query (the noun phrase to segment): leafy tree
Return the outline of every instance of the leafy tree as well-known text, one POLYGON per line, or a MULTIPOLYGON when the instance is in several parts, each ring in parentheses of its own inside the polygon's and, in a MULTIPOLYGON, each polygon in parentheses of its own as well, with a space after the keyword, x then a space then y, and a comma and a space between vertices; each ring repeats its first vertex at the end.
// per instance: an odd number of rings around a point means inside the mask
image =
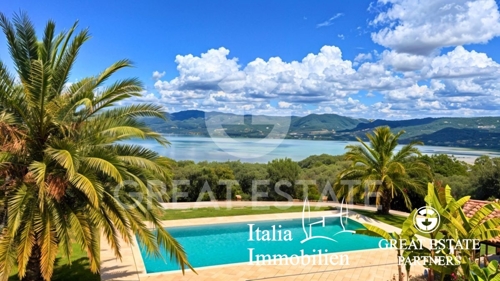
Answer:
MULTIPOLYGON (((313 192, 318 192, 318 198, 322 192, 326 192, 325 188, 330 187, 328 188, 332 188, 332 186, 335 182, 340 172, 349 167, 349 162, 345 161, 341 161, 336 164, 324 165, 316 165, 311 168, 303 169, 300 175, 300 179, 308 180, 312 180, 316 183, 313 192)), ((299 193, 299 198, 302 198, 301 190, 297 190, 299 193)), ((317 199, 317 198, 309 198, 312 200, 317 199)))
MULTIPOLYGON (((217 176, 212 168, 202 166, 198 164, 190 164, 174 169, 174 180, 188 180, 189 184, 177 186, 176 193, 171 194, 171 200, 182 202, 186 201, 189 202, 196 202, 205 186, 204 192, 213 191, 212 188, 218 184, 218 180, 217 176), (185 193, 187 194, 178 194, 181 192, 185 193)), ((209 200, 209 197, 207 197, 202 200, 209 200)), ((174 192, 174 190, 170 191, 174 192)))
POLYGON ((440 184, 442 187, 447 185, 452 187, 452 195, 456 198, 460 198, 467 195, 472 195, 475 191, 471 184, 471 176, 455 175, 450 176, 446 177, 436 174, 435 177, 435 182, 440 184))
POLYGON ((425 205, 425 201, 423 196, 422 196, 421 192, 417 192, 411 189, 403 189, 402 193, 397 193, 394 197, 391 202, 391 209, 406 212, 410 212, 412 208, 408 208, 408 207, 405 202, 405 196, 412 202, 412 206, 423 206, 425 205))
POLYGON ((285 158, 283 159, 276 159, 268 163, 268 171, 270 183, 270 194, 272 199, 278 200, 282 200, 287 199, 274 190, 277 183, 281 191, 293 196, 295 195, 295 191, 294 187, 295 183, 299 178, 300 170, 300 166, 289 158, 285 158), (279 184, 283 181, 290 183, 290 187, 284 184, 279 184))
POLYGON ((299 187, 298 185, 295 189, 295 197, 299 199, 303 200, 307 198, 308 200, 312 200, 316 201, 320 199, 321 194, 317 185, 312 185, 306 184, 308 185, 302 185, 299 187))
POLYGON ((337 190, 340 194, 345 196, 348 192, 342 182, 344 180, 360 180, 361 184, 357 186, 355 192, 359 193, 363 192, 364 186, 367 186, 371 192, 381 192, 379 204, 383 207, 379 211, 384 214, 388 214, 390 209, 391 202, 396 194, 401 194, 405 201, 406 206, 411 210, 411 202, 404 190, 409 189, 416 191, 418 193, 423 193, 427 177, 430 177, 430 167, 418 158, 412 159, 413 161, 407 160, 415 155, 420 156, 421 154, 416 145, 421 145, 421 142, 413 142, 402 147, 399 152, 395 152, 399 137, 405 132, 403 131, 393 135, 389 127, 379 127, 374 130, 373 134, 366 134, 369 141, 369 145, 359 138, 360 145, 351 145, 347 146, 346 159, 352 161, 352 165, 341 173, 336 184, 337 190), (373 181, 380 181, 379 185, 373 181))
POLYGON ((180 161, 176 161, 175 163, 177 167, 182 167, 190 165, 195 165, 195 162, 191 160, 182 160, 180 161))
POLYGON ((326 165, 338 164, 340 162, 344 162, 344 157, 341 155, 335 155, 322 154, 320 155, 313 155, 306 158, 298 162, 298 165, 303 169, 307 169, 319 166, 326 165))
POLYGON ((235 192, 238 192, 240 190, 239 185, 234 186, 230 186, 228 182, 224 183, 223 181, 231 181, 236 180, 232 170, 226 165, 220 165, 214 168, 214 172, 218 178, 218 182, 213 189, 216 199, 220 200, 224 200, 228 199, 230 200, 235 198, 235 192), (230 193, 231 191, 231 198, 227 198, 228 188, 231 188, 230 193))
POLYGON ((243 163, 239 161, 231 161, 226 163, 233 171, 235 178, 238 182, 240 186, 243 193, 248 194, 252 194, 252 183, 257 180, 268 180, 269 178, 268 173, 267 164, 255 163, 243 163))
POLYGON ((422 160, 429 164, 430 167, 433 172, 441 175, 447 177, 455 175, 467 176, 468 174, 469 165, 462 161, 457 160, 454 156, 450 156, 446 154, 436 154, 431 156, 425 155, 421 156, 422 160))
MULTIPOLYGON (((187 193, 187 196, 177 196, 171 193, 171 197, 176 197, 176 201, 182 202, 185 201, 194 202, 198 200, 201 193, 204 193, 202 200, 209 200, 210 196, 207 192, 213 192, 213 199, 220 200, 225 200, 227 196, 227 188, 230 186, 220 181, 229 180, 235 180, 233 172, 228 165, 215 162, 210 163, 206 162, 201 162, 197 164, 189 161, 182 161, 180 167, 178 166, 174 168, 174 180, 188 180, 190 184, 178 186, 176 192, 183 192, 187 193)), ((232 190, 231 192, 232 198, 240 190, 239 185, 231 186, 232 190)))
POLYGON ((478 199, 484 200, 490 197, 500 198, 500 158, 491 158, 487 156, 482 156, 477 158, 471 172, 471 184, 472 188, 475 188, 475 197, 478 199))
POLYGON ((69 260, 74 242, 88 253, 92 272, 98 272, 100 267, 100 235, 104 235, 117 257, 121 257, 119 238, 129 245, 136 234, 140 243, 144 244, 149 254, 160 255, 160 248, 165 248, 182 268, 191 267, 181 246, 162 226, 157 214, 163 210, 152 190, 158 190, 158 186, 153 185, 151 191, 146 184, 150 180, 170 181, 169 160, 146 148, 125 144, 121 141, 137 138, 153 140, 165 146, 168 141, 135 118, 144 116, 164 118, 160 107, 148 104, 119 106, 118 102, 140 95, 142 88, 138 79, 128 79, 106 84, 110 77, 119 70, 131 66, 128 60, 118 61, 99 74, 68 85, 69 75, 82 45, 89 39, 88 30, 76 32, 76 23, 69 31, 56 34, 54 21, 47 22, 41 41, 36 35, 34 26, 25 14, 15 15, 12 22, 0 13, 0 25, 4 32, 16 72, 14 76, 9 73, 5 64, 0 61, 0 169, 6 214, 5 226, 0 235, 0 273, 4 281, 17 264, 19 278, 25 280, 51 280, 56 256, 59 252, 69 260), (140 194, 140 198, 133 197, 128 191, 140 194), (148 229, 147 220, 156 230, 148 229))

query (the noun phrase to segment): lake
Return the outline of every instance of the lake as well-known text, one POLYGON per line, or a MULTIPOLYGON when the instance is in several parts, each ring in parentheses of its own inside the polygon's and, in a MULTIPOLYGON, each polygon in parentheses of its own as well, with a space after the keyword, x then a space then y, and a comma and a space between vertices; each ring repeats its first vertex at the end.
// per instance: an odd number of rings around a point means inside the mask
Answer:
MULTIPOLYGON (((345 146, 351 144, 358 144, 357 142, 335 141, 295 140, 294 139, 276 140, 264 140, 245 138, 238 139, 224 138, 190 137, 172 136, 166 136, 171 143, 170 147, 166 148, 159 145, 153 141, 145 140, 141 140, 127 141, 127 143, 139 144, 158 152, 162 155, 175 160, 214 161, 240 160, 243 162, 253 162, 266 163, 274 159, 287 157, 293 160, 298 161, 313 155, 317 155, 325 153, 332 155, 340 155, 346 153, 345 146)), ((433 146, 419 146, 419 149, 425 154, 446 154, 453 155, 458 159, 471 163, 479 156, 484 155, 488 155, 491 157, 500 157, 500 152, 495 151, 477 150, 464 148, 433 146)))

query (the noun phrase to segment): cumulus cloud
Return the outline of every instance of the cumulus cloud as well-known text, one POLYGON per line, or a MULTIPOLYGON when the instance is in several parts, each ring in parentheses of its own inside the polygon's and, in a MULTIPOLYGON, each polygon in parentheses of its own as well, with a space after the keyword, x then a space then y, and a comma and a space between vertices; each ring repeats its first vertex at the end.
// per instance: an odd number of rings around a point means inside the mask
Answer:
POLYGON ((485 54, 466 50, 460 46, 447 53, 433 58, 420 70, 413 77, 418 82, 410 87, 383 92, 387 101, 393 105, 392 109, 398 108, 400 111, 415 112, 421 115, 438 115, 463 116, 464 112, 473 115, 500 115, 500 65, 485 54))
POLYGON ((431 61, 431 58, 426 56, 418 55, 403 53, 397 53, 399 52, 384 50, 381 55, 381 59, 384 64, 391 67, 397 71, 413 71, 422 69, 425 66, 431 61))
MULTIPOLYGON (((307 54, 302 60, 287 62, 278 57, 273 57, 267 60, 258 58, 243 66, 237 63, 238 59, 229 57, 229 50, 224 48, 212 49, 198 56, 190 54, 176 57, 177 68, 180 75, 169 81, 157 80, 155 87, 161 97, 162 102, 167 102, 171 105, 176 105, 180 110, 194 108, 194 104, 208 110, 230 110, 236 112, 247 110, 262 112, 267 109, 273 114, 273 107, 266 107, 272 99, 278 101, 277 108, 284 108, 300 110, 302 104, 328 104, 328 107, 347 112, 347 108, 353 112, 357 112, 366 109, 356 100, 350 96, 366 89, 384 91, 388 91, 415 84, 412 79, 396 76, 380 62, 365 62, 355 70, 351 61, 343 59, 341 50, 335 46, 324 46, 317 54, 307 54)), ((369 59, 372 55, 366 55, 364 59, 369 59)))
POLYGON ((158 71, 154 71, 152 77, 154 78, 152 79, 158 80, 164 76, 165 75, 165 71, 161 72, 161 73, 158 71))
POLYGON ((458 46, 443 54, 435 51, 430 55, 397 52, 396 50, 386 50, 382 52, 360 53, 351 61, 343 58, 341 49, 336 46, 324 46, 316 53, 311 53, 296 61, 285 61, 278 57, 272 57, 268 59, 257 58, 244 65, 239 65, 237 57, 230 57, 230 51, 225 48, 211 49, 199 55, 188 54, 175 56, 178 74, 175 78, 168 80, 157 79, 155 84, 156 94, 146 93, 138 100, 158 103, 173 111, 192 109, 238 113, 246 113, 278 115, 286 109, 297 115, 313 113, 333 113, 355 117, 374 118, 410 118, 428 116, 500 115, 500 65, 486 54, 458 46))
POLYGON ((378 4, 385 10, 379 13, 371 23, 376 26, 382 26, 381 29, 371 34, 373 41, 400 53, 407 53, 417 55, 429 55, 435 50, 442 47, 462 45, 477 43, 485 43, 500 34, 500 17, 496 0, 456 0, 452 2, 448 0, 418 1, 408 0, 379 0, 378 4))
POLYGON ((279 102, 278 103, 278 107, 281 108, 290 108, 292 105, 292 103, 281 101, 279 102))
POLYGON ((417 84, 415 84, 407 88, 392 90, 387 92, 386 97, 393 102, 398 101, 422 100, 430 100, 435 99, 434 94, 435 89, 431 89, 429 86, 425 85, 420 86, 417 84))
POLYGON ((360 62, 372 60, 373 58, 371 53, 359 53, 354 59, 355 62, 360 62))
POLYGON ((179 76, 170 81, 156 81, 155 86, 163 97, 177 99, 184 91, 189 93, 186 98, 201 98, 197 95, 206 95, 214 91, 221 91, 229 93, 243 101, 254 100, 266 100, 270 98, 286 97, 292 95, 315 95, 310 92, 320 91, 318 83, 324 80, 319 77, 324 76, 323 72, 333 61, 342 70, 353 71, 349 62, 342 61, 340 50, 335 47, 326 47, 317 55, 310 54, 300 62, 286 63, 278 57, 271 58, 267 61, 259 58, 252 61, 244 67, 238 66, 236 58, 228 58, 229 50, 222 48, 210 50, 198 57, 191 55, 177 56, 176 60, 179 76))
POLYGON ((446 54, 433 58, 429 66, 423 70, 425 74, 428 78, 462 78, 483 76, 484 77, 498 77, 499 71, 499 64, 494 61, 484 53, 479 53, 475 51, 467 51, 461 46, 459 46, 446 54))

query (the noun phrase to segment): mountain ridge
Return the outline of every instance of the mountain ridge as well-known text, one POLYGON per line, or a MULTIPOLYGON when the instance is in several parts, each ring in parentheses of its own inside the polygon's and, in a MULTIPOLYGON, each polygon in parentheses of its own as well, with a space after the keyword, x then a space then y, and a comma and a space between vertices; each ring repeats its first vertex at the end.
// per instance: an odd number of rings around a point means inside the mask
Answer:
POLYGON ((160 133, 180 135, 203 136, 221 136, 259 138, 265 138, 275 126, 288 133, 276 136, 294 139, 335 140, 351 141, 359 137, 366 140, 366 134, 378 126, 389 126, 394 132, 405 131, 401 138, 402 143, 408 142, 412 140, 422 140, 425 144, 436 145, 496 149, 500 149, 500 116, 480 117, 431 117, 400 120, 386 120, 382 119, 370 120, 344 116, 332 113, 318 114, 311 114, 304 116, 293 116, 239 115, 231 113, 209 112, 198 110, 188 110, 172 113, 165 113, 167 121, 149 118, 141 118, 145 123, 160 133), (227 121, 228 125, 221 124, 217 129, 207 129, 205 121, 213 118, 227 121), (259 120, 258 124, 252 123, 252 119, 259 120), (289 128, 285 127, 289 121, 289 128))

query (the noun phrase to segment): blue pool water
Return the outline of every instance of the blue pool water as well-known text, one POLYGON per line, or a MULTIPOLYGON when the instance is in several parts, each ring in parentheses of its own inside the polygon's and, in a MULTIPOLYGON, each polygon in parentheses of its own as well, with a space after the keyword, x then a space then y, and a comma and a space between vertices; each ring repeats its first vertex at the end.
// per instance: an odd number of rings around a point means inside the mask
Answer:
MULTIPOLYGON (((337 242, 320 238, 311 239, 301 244, 306 237, 302 224, 302 219, 297 219, 273 221, 263 221, 238 223, 194 226, 167 228, 171 235, 177 239, 184 248, 191 264, 194 268, 235 263, 250 262, 250 247, 254 256, 262 254, 277 255, 299 255, 302 249, 307 256, 317 254, 319 250, 330 253, 377 248, 380 238, 372 237, 344 232, 338 233, 343 230, 339 218, 326 218, 325 227, 320 224, 312 226, 312 233, 314 237, 321 236, 332 238, 337 242), (265 239, 263 230, 268 230, 272 239, 272 225, 275 225, 275 240, 279 239, 279 230, 281 230, 281 240, 285 239, 285 231, 289 230, 291 241, 257 241, 257 228, 261 229, 260 238, 265 239), (253 233, 251 237, 249 224, 253 224, 253 233)), ((164 259, 148 257, 143 246, 139 245, 144 263, 148 273, 170 271, 180 269, 174 261, 170 261, 167 253, 163 252, 164 259)), ((362 228, 362 225, 352 220, 343 218, 345 230, 354 230, 362 228)), ((320 218, 305 219, 306 224, 321 220, 320 218)))

